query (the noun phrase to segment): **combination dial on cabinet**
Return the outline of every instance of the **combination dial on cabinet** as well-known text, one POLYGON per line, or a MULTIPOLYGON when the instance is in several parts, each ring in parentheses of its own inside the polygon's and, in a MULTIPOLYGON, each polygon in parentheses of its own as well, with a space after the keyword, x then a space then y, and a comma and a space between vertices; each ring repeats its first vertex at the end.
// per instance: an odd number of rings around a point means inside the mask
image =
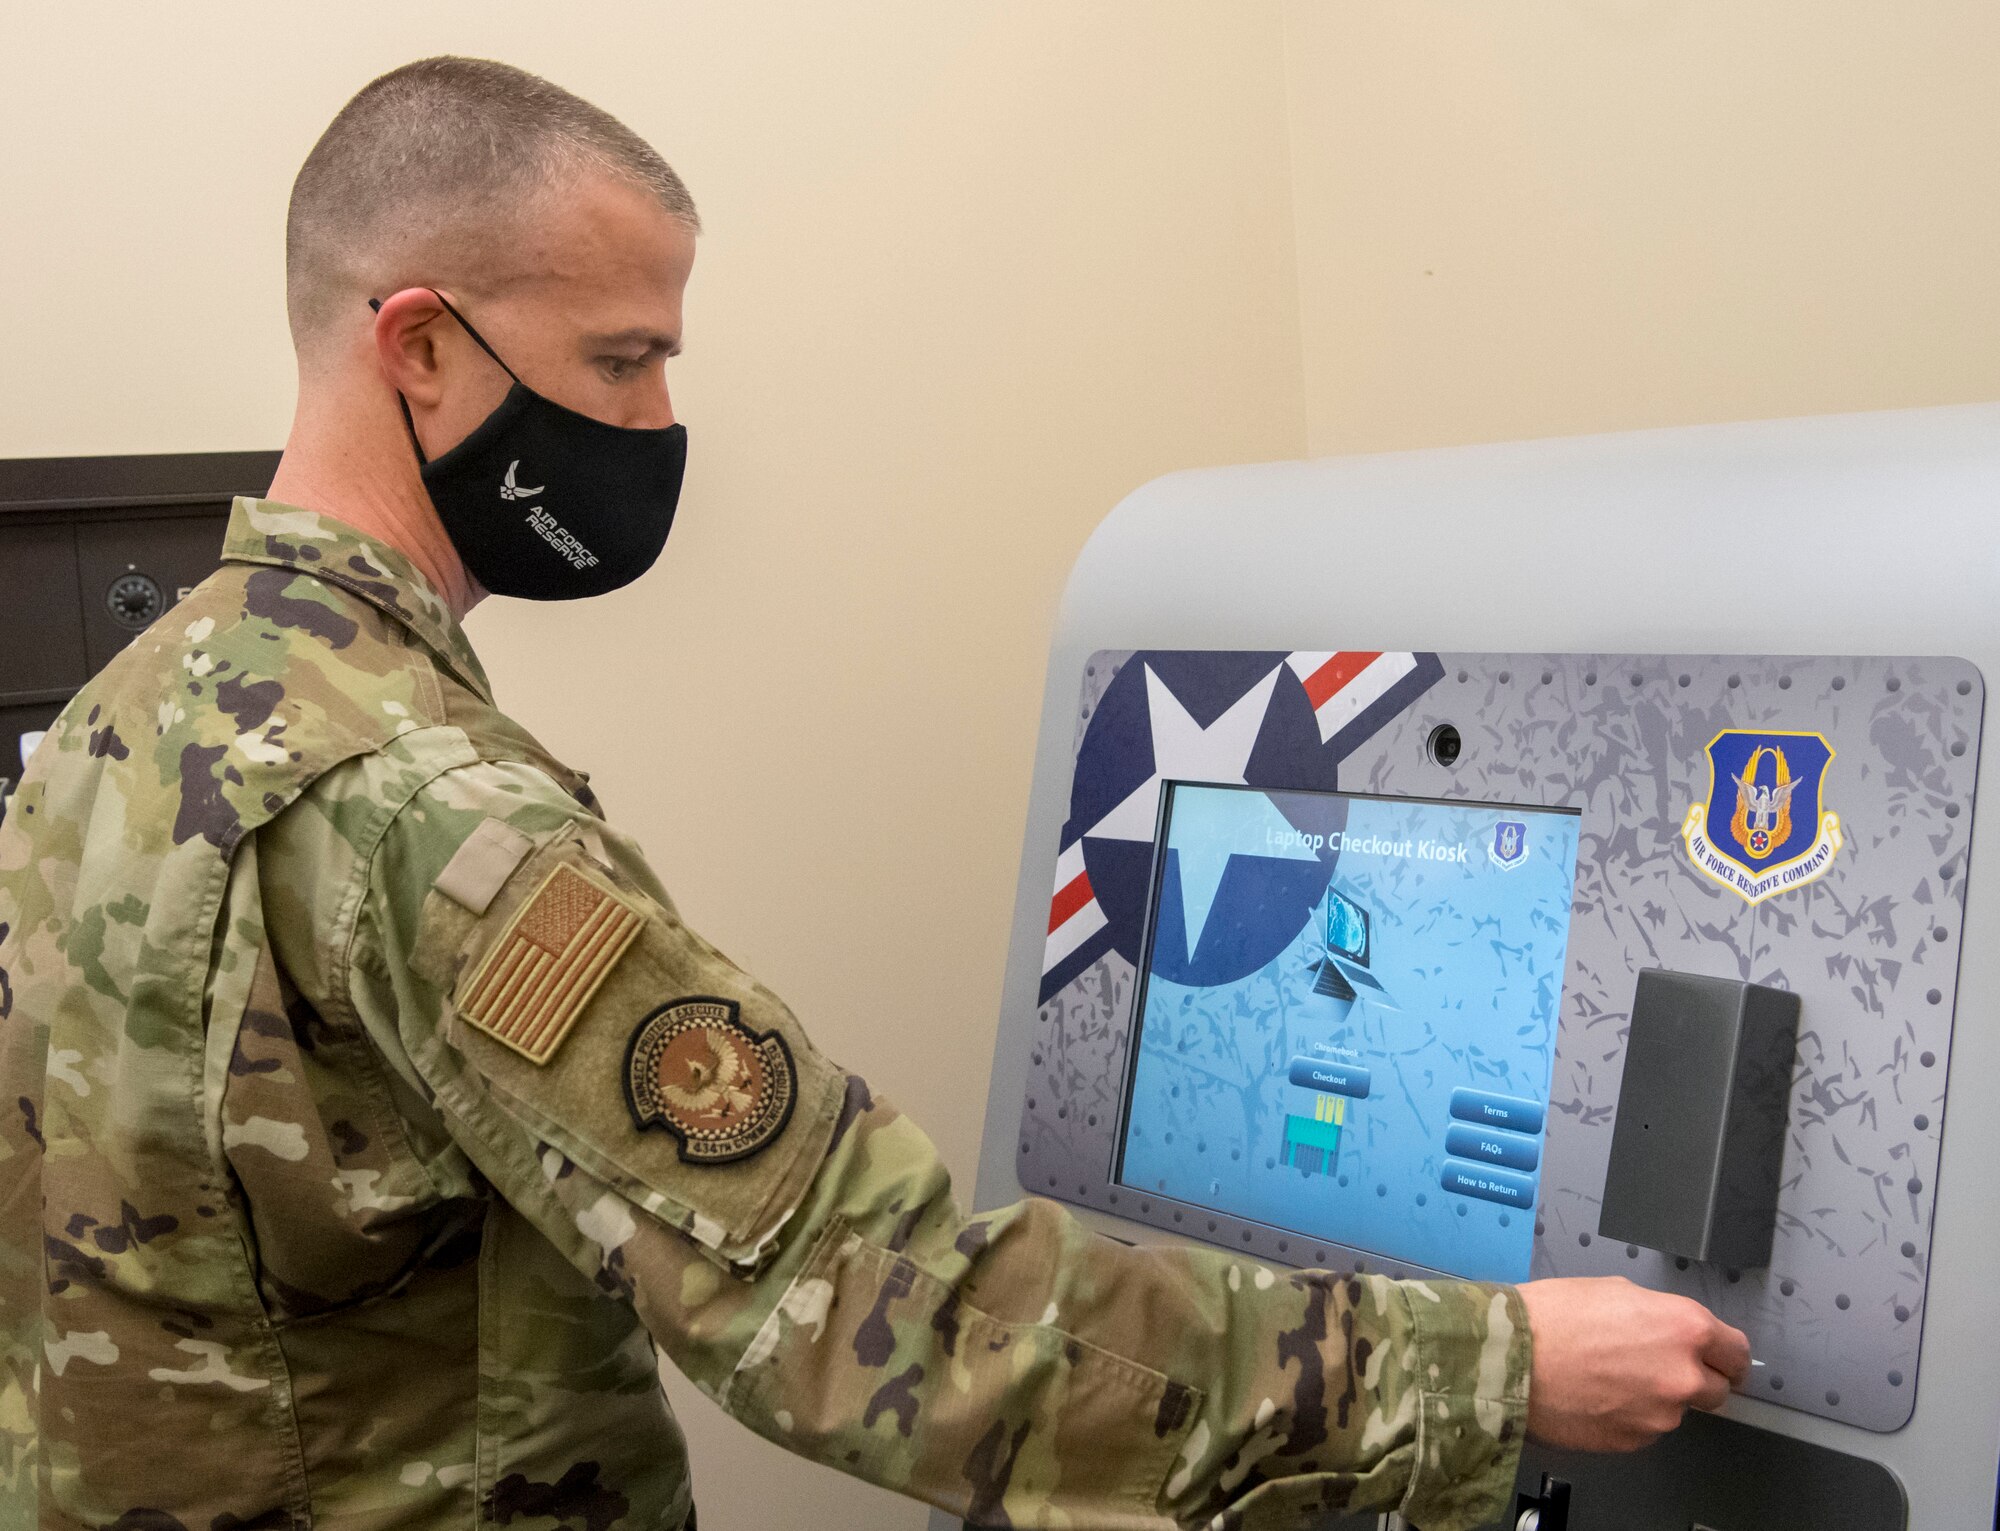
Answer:
POLYGON ((113 580, 106 593, 106 606, 114 620, 122 626, 135 631, 144 629, 157 619, 165 608, 164 595, 156 580, 133 569, 113 580))

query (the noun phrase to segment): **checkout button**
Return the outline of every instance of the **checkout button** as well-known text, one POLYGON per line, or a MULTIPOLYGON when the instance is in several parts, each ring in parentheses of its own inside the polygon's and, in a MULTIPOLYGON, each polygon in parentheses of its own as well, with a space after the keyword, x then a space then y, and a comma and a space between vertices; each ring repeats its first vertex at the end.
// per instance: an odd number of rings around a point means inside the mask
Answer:
POLYGON ((1358 1099, 1366 1099, 1370 1093, 1371 1071, 1360 1065, 1296 1055, 1289 1065, 1288 1076, 1292 1084, 1322 1092, 1336 1094, 1358 1099))
POLYGON ((1511 1208, 1532 1209, 1535 1198, 1535 1181, 1532 1176, 1489 1165, 1446 1159, 1441 1179, 1442 1188, 1449 1193, 1493 1202, 1511 1208))

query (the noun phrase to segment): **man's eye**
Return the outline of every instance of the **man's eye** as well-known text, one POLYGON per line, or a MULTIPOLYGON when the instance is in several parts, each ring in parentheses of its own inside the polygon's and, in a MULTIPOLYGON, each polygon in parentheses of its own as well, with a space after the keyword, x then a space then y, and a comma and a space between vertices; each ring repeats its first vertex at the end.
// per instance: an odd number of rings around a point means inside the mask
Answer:
POLYGON ((643 370, 644 364, 643 359, 608 356, 599 359, 600 369, 609 381, 616 382, 625 381, 643 370))

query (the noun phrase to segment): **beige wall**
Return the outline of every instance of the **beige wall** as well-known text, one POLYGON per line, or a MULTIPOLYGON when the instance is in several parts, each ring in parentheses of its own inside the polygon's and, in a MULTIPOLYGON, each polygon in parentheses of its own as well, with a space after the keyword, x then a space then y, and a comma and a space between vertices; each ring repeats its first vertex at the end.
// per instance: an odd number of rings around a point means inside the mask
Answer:
MULTIPOLYGON (((1070 558, 1122 492, 1169 468, 1300 454, 2000 396, 1999 12, 1984 0, 1739 4, 1716 0, 1341 0, 1079 6, 1059 0, 995 3, 366 4, 8 7, 1 14, 0 456, 274 446, 292 398, 279 283, 283 202, 295 165, 343 97, 378 70, 430 51, 489 53, 543 72, 606 105, 663 147, 691 182, 707 221, 675 391, 694 446, 684 511, 663 567, 636 589, 573 609, 494 602, 472 624, 505 703, 596 780, 700 927, 794 1002, 821 1043, 921 1119, 962 1178, 973 1166, 1049 617, 1070 558)), ((921 1526, 918 1509, 790 1461, 673 1384, 695 1440, 706 1531, 921 1526)))
POLYGON ((1315 454, 2000 398, 2000 9, 1987 0, 1528 0, 1289 0, 1285 7, 1309 451, 1315 454))

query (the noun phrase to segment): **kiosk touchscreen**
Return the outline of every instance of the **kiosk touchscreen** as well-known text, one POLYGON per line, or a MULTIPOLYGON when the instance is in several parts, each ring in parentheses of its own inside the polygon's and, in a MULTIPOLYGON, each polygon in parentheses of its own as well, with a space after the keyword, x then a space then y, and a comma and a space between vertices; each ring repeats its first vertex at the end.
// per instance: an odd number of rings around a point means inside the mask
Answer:
POLYGON ((1570 810, 1174 783, 1163 793, 1132 1070, 1116 1179, 1122 1185, 1451 1274, 1512 1282, 1529 1276, 1537 1182, 1576 865, 1578 813, 1570 810))
POLYGON ((1758 1364, 1728 1403, 1630 1457, 1524 1450, 1520 1490, 1543 1531, 1926 1531, 1993 1526, 2000 1451, 2000 1218, 1993 1215, 2000 982, 2000 841, 1975 835, 1986 680, 2000 664, 2000 405, 1421 452, 1175 475, 1137 491, 1100 526, 1072 572, 1052 647, 975 1205, 1054 1197, 1103 1233, 1134 1243, 1193 1239, 1231 1252, 1247 1277, 1290 1267, 1504 1281, 1614 1276, 1695 1299, 1748 1334, 1758 1364))

